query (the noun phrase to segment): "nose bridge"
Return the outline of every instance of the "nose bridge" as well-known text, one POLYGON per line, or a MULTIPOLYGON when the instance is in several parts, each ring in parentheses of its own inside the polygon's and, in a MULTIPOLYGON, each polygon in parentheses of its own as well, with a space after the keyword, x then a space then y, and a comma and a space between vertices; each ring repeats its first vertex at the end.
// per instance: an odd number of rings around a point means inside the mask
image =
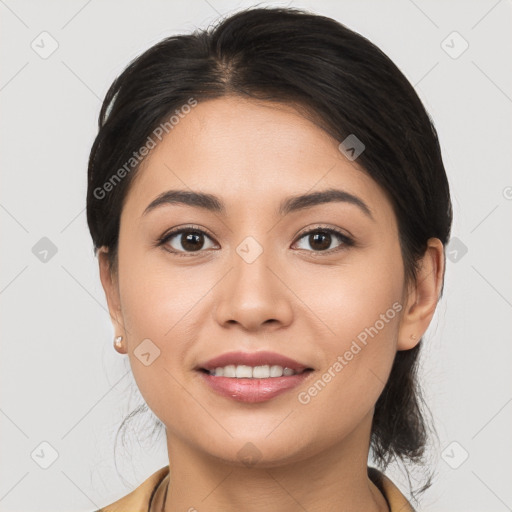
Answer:
POLYGON ((234 267, 233 284, 233 293, 243 294, 248 302, 268 301, 270 299, 275 297, 275 277, 271 270, 270 270, 273 252, 269 245, 269 237, 264 238, 251 235, 244 238, 236 247, 231 262, 234 267))

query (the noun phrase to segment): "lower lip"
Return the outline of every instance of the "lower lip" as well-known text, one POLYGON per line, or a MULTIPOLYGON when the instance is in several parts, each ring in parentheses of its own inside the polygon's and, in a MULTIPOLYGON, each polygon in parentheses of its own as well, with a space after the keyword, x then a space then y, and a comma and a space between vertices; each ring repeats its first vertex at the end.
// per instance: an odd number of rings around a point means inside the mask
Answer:
POLYGON ((294 388, 304 382, 310 375, 313 371, 306 371, 296 375, 258 379, 250 378, 215 377, 205 372, 200 371, 204 380, 213 390, 221 395, 228 397, 241 402, 253 403, 264 402, 289 390, 294 388))

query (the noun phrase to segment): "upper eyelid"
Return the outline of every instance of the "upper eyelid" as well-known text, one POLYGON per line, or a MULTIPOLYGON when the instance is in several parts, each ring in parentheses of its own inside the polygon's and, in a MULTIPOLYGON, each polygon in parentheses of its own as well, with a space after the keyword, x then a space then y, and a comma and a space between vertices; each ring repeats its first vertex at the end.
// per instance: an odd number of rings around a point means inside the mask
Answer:
POLYGON ((213 235, 212 235, 207 231, 203 228, 198 227, 192 225, 188 226, 184 226, 179 228, 173 229, 165 233, 160 237, 159 236, 159 241, 163 241, 188 231, 197 231, 202 233, 208 236, 209 238, 214 239, 213 235))

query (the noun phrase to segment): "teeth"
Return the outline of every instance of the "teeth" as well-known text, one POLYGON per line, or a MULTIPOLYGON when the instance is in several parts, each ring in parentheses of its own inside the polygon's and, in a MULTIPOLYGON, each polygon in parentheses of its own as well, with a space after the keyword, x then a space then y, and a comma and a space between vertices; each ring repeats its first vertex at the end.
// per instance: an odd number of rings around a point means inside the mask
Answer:
POLYGON ((295 375, 297 372, 289 368, 276 365, 271 366, 267 365, 253 367, 245 365, 228 365, 224 367, 218 367, 210 371, 210 375, 237 378, 263 378, 287 376, 295 375))

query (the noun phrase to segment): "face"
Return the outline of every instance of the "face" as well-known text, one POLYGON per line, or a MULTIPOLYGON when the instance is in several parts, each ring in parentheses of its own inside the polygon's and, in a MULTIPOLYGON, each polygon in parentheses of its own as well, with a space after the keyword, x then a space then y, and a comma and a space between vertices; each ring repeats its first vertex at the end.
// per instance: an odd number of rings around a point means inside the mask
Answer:
POLYGON ((356 164, 338 150, 339 143, 288 105, 260 102, 233 97, 198 102, 147 156, 127 196, 121 215, 116 290, 120 319, 134 376, 146 403, 167 427, 168 439, 181 440, 200 453, 235 462, 240 459, 239 450, 251 441, 263 462, 272 465, 301 459, 344 442, 357 431, 369 432, 374 406, 388 377, 396 351, 402 313, 405 308, 404 275, 396 219, 386 193, 356 164), (244 401, 242 388, 235 384, 232 398, 210 387, 204 372, 196 369, 214 357, 233 351, 249 353, 268 351, 283 355, 313 370, 295 380, 292 387, 260 401, 244 401), (214 195, 223 208, 215 210, 178 202, 164 202, 145 211, 158 196, 173 189, 214 195), (347 193, 340 199, 293 207, 288 198, 323 191, 329 188, 347 193), (185 231, 167 236, 171 230, 185 231), (280 212, 280 205, 292 206, 280 212))

